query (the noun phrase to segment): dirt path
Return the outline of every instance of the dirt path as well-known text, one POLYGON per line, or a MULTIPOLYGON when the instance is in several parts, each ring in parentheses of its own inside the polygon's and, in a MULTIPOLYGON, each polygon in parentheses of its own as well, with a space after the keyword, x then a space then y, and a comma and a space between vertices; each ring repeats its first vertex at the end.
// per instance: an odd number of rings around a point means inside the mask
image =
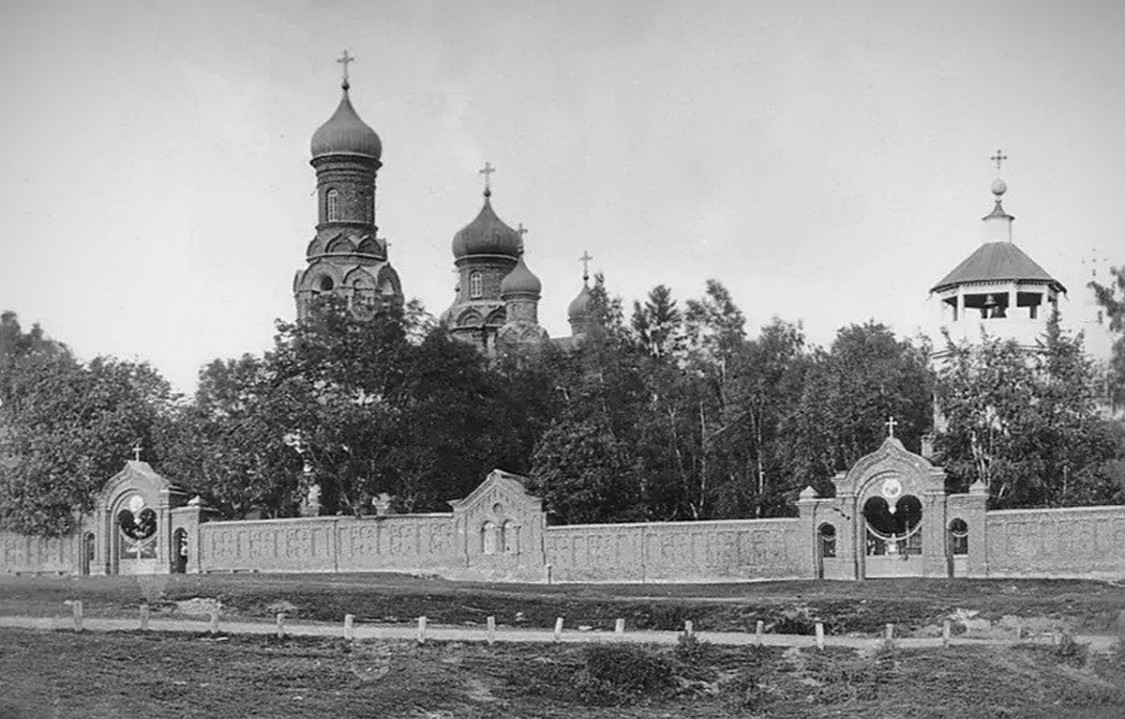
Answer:
MULTIPOLYGON (((683 633, 671 631, 626 631, 621 633, 600 631, 564 630, 557 635, 552 630, 497 627, 490 638, 498 642, 537 643, 565 642, 570 643, 619 642, 662 644, 670 645, 678 642, 683 633)), ((756 645, 791 647, 815 646, 816 638, 811 636, 765 633, 760 635, 735 632, 695 632, 699 640, 721 645, 739 646, 756 645)), ((359 640, 419 640, 419 628, 413 625, 357 624, 353 628, 353 638, 359 640)), ((489 631, 482 627, 426 625, 424 639, 433 641, 481 642, 490 641, 489 631)), ((20 628, 50 631, 74 630, 74 618, 53 617, 0 616, 0 628, 20 628)), ((1057 641, 1056 635, 1045 634, 1023 639, 955 636, 948 639, 950 645, 985 646, 1011 646, 1021 643, 1051 644, 1057 641)), ((147 630, 189 633, 208 633, 211 628, 210 620, 150 618, 147 630)), ((289 623, 284 623, 284 633, 289 636, 330 637, 344 638, 344 626, 321 623, 289 623)), ((140 619, 82 617, 82 630, 99 632, 135 631, 140 629, 140 619)), ((278 629, 276 623, 237 621, 219 621, 218 628, 221 633, 275 635, 278 629)), ((862 651, 874 651, 885 644, 885 639, 847 636, 824 636, 823 641, 825 647, 847 647, 862 651)), ((1107 651, 1122 638, 1114 635, 1078 635, 1073 638, 1094 651, 1107 651)), ((902 648, 942 647, 943 638, 905 637, 894 639, 894 646, 902 648)))

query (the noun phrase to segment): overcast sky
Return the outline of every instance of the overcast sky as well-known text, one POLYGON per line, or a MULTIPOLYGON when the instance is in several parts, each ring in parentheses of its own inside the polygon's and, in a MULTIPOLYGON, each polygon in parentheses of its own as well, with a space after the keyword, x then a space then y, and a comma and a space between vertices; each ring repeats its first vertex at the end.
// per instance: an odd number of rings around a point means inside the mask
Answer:
POLYGON ((980 218, 991 209, 992 154, 1002 147, 1016 242, 1072 291, 1063 313, 1080 314, 1093 250, 1108 264, 1125 264, 1125 2, 1070 2, 576 2, 50 2, 0 4, 0 228, 0 309, 15 309, 26 327, 37 321, 86 360, 100 353, 150 361, 183 392, 193 389, 198 368, 213 358, 259 353, 271 345, 275 318, 293 319, 292 278, 315 231, 314 174, 308 163, 310 136, 338 105, 341 49, 351 51, 352 102, 384 144, 376 217, 406 291, 439 315, 453 299, 451 239, 480 210, 483 162, 495 164, 493 207, 509 225, 526 224, 527 263, 545 284, 540 319, 552 335, 569 334, 564 310, 581 285, 580 254, 589 250, 612 291, 630 302, 662 282, 681 300, 700 295, 708 277, 725 282, 755 329, 775 315, 803 323, 812 341, 828 344, 839 326, 875 318, 910 336, 938 315, 927 289, 979 245, 980 218))

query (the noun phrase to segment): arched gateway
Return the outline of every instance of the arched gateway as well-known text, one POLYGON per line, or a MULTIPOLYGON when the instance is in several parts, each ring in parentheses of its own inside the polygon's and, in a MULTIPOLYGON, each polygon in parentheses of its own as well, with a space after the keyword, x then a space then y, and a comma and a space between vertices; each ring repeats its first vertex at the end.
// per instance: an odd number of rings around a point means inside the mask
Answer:
POLYGON ((898 439, 889 436, 877 451, 864 457, 847 472, 834 476, 835 498, 821 498, 810 488, 803 493, 800 502, 801 516, 809 530, 809 543, 814 549, 814 576, 832 579, 853 579, 919 576, 954 576, 965 572, 965 551, 968 521, 982 522, 986 494, 982 488, 967 495, 946 495, 945 472, 921 456, 907 451, 898 439))

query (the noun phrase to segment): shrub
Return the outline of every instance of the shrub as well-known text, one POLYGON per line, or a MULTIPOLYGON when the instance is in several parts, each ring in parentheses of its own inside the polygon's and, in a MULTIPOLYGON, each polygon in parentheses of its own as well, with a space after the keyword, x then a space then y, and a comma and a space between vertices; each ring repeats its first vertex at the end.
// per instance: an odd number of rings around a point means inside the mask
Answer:
POLYGON ((685 664, 696 666, 711 661, 714 655, 714 647, 709 642, 700 640, 694 635, 682 634, 679 638, 674 653, 677 660, 685 664))
POLYGON ((574 675, 573 684, 585 702, 601 704, 619 704, 644 695, 657 696, 667 691, 673 684, 673 675, 670 663, 661 655, 646 647, 637 645, 595 644, 584 649, 583 654, 585 665, 574 675))
POLYGON ((1074 636, 1068 632, 1064 632, 1061 636, 1058 643, 1053 648, 1052 653, 1058 661, 1077 667, 1083 667, 1087 661, 1089 649, 1088 646, 1075 640, 1074 636))

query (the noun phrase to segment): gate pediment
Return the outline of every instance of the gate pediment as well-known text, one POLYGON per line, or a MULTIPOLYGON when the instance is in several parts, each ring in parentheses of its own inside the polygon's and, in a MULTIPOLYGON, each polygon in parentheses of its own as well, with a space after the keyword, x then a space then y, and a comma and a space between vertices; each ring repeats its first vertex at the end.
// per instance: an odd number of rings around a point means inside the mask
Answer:
POLYGON ((857 497, 882 491, 884 484, 890 492, 920 496, 929 493, 945 493, 945 472, 942 468, 936 467, 923 457, 908 451, 897 438, 888 437, 876 451, 862 458, 844 475, 834 478, 837 498, 848 495, 857 497))
POLYGON ((497 505, 501 505, 501 511, 496 514, 514 514, 537 513, 542 511, 542 500, 529 494, 524 485, 522 477, 495 468, 479 486, 464 499, 449 501, 456 514, 470 513, 475 514, 491 510, 497 505))

